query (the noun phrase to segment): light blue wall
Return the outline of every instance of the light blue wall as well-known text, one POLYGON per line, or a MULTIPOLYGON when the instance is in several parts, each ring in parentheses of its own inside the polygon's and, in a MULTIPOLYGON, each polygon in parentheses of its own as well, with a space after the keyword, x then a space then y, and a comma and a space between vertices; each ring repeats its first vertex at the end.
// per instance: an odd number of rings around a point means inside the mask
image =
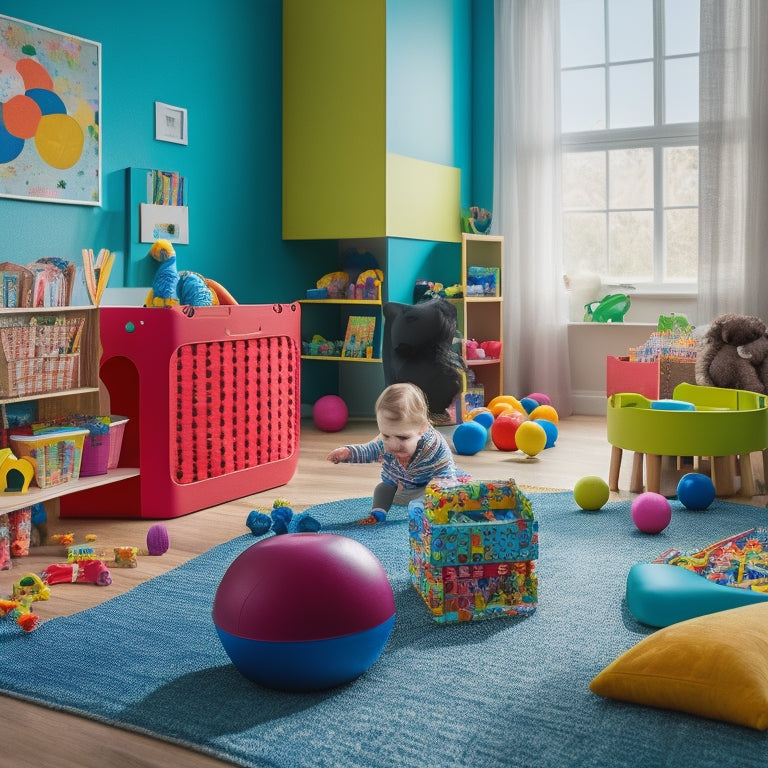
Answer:
MULTIPOLYGON (((57 256, 79 263, 81 248, 109 248, 120 255, 110 286, 121 286, 125 248, 131 234, 126 231, 126 168, 133 167, 180 171, 188 180, 190 215, 190 245, 178 247, 180 267, 199 271, 225 284, 243 304, 295 300, 322 274, 336 265, 337 243, 281 241, 281 0, 225 0, 196 3, 181 0, 87 3, 80 0, 2 0, 1 13, 102 43, 102 207, 94 207, 0 199, 0 260, 27 263, 44 256, 57 256), (188 147, 154 140, 154 101, 187 108, 189 121, 188 147)), ((472 88, 471 30, 475 3, 492 7, 490 0, 388 0, 388 11, 404 19, 392 43, 423 54, 424 73, 400 69, 396 76, 414 83, 409 92, 403 91, 403 115, 390 128, 393 151, 462 168, 462 204, 482 203, 472 192, 472 131, 477 119, 472 88), (442 86, 436 90, 423 86, 425 74, 442 86)))

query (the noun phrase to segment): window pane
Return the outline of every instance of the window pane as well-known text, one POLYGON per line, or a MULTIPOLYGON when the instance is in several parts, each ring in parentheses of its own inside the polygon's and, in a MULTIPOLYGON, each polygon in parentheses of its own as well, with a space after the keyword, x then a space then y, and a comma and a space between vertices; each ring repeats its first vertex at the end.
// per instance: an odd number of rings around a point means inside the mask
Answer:
POLYGON ((665 52, 667 56, 699 52, 700 43, 699 36, 699 10, 700 0, 665 0, 665 52))
POLYGON ((652 0, 608 0, 608 11, 609 34, 608 43, 608 61, 613 62, 653 58, 653 15, 652 0))
POLYGON ((663 157, 664 175, 664 206, 698 206, 698 147, 670 147, 664 149, 663 157))
POLYGON ((626 280, 653 280, 653 213, 642 211, 609 213, 609 264, 610 262, 609 275, 626 280))
POLYGON ((560 6, 561 22, 561 66, 565 68, 605 63, 604 47, 604 13, 602 0, 561 0, 560 6))
POLYGON ((665 62, 666 89, 665 94, 665 123, 697 122, 699 118, 698 67, 698 56, 670 59, 665 62))
POLYGON ((589 130, 600 130, 605 128, 605 95, 604 72, 602 68, 563 72, 561 81, 562 129, 564 133, 589 130))
POLYGON ((666 279, 675 280, 697 280, 698 260, 698 208, 693 209, 678 209, 665 211, 666 243, 666 279))
POLYGON ((565 209, 606 209, 606 152, 600 152, 589 152, 567 153, 563 154, 563 204, 565 209))
POLYGON ((620 128, 653 125, 653 67, 651 63, 611 66, 609 70, 610 90, 610 128, 620 128))
POLYGON ((566 213, 563 217, 563 240, 564 264, 569 274, 575 274, 580 271, 593 272, 600 274, 605 274, 607 270, 606 245, 606 215, 598 213, 566 213))
POLYGON ((612 150, 609 154, 609 200, 611 209, 634 208, 653 208, 653 151, 649 148, 633 148, 624 150, 612 150))

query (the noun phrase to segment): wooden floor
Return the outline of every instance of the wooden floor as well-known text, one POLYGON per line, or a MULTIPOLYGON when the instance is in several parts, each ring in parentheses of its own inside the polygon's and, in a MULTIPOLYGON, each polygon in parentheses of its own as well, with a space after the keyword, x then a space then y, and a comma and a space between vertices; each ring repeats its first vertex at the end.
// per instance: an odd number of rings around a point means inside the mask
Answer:
MULTIPOLYGON (((71 614, 104 601, 174 567, 218 544, 248 532, 244 522, 252 508, 268 511, 276 497, 285 498, 297 512, 316 503, 370 494, 380 474, 377 465, 332 465, 324 460, 328 452, 339 444, 368 441, 376 434, 373 422, 351 422, 341 434, 320 433, 309 420, 302 424, 300 459, 297 472, 288 485, 165 522, 170 536, 170 550, 161 557, 140 557, 136 569, 112 569, 113 583, 108 588, 84 584, 54 585, 50 601, 35 603, 35 611, 44 619, 71 614)), ((0 764, 9 768, 38 768, 45 766, 88 768, 107 765, 129 765, 149 768, 221 766, 226 764, 172 745, 0 695, 0 720, 6 733, 15 732, 14 738, 6 738, 0 751, 0 764)), ((473 476, 489 480, 513 477, 519 485, 532 489, 572 489, 576 481, 587 474, 608 478, 610 447, 605 438, 605 420, 601 417, 575 416, 561 421, 556 445, 531 459, 519 453, 501 453, 492 446, 474 456, 457 457, 457 464, 473 476)), ((116 520, 52 520, 49 534, 73 532, 79 544, 88 533, 98 536, 94 546, 108 550, 117 545, 145 547, 147 530, 152 521, 116 520)), ((32 550, 30 556, 14 560, 13 570, 0 572, 0 597, 10 596, 13 582, 28 572, 40 572, 50 563, 62 561, 63 548, 49 544, 32 550)), ((612 494, 612 498, 627 498, 631 461, 626 460, 621 469, 619 494, 612 494)), ((765 489, 761 468, 755 474, 761 493, 765 489)), ((765 495, 742 501, 766 505, 765 495)))

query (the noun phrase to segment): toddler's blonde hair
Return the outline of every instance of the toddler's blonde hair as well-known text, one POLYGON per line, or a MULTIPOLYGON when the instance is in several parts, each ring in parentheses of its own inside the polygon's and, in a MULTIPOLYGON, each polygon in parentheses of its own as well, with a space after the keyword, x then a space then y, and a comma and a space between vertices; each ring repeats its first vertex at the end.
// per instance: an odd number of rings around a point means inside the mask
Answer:
POLYGON ((412 424, 420 427, 429 424, 429 409, 427 399, 423 391, 412 383, 397 383, 389 386, 381 393, 376 402, 375 409, 377 418, 382 416, 392 422, 412 424))

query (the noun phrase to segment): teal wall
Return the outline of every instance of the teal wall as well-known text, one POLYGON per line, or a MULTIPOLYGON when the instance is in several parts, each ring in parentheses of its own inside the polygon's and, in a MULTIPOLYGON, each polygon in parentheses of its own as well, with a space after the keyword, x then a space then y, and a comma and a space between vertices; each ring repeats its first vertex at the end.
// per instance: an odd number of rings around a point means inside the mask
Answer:
POLYGON ((297 284, 315 274, 314 258, 332 249, 326 244, 281 242, 281 121, 281 0, 226 0, 191 4, 185 0, 135 0, 130 3, 93 3, 52 0, 2 0, 0 13, 102 43, 102 207, 94 207, 0 199, 0 259, 26 263, 43 256, 57 256, 79 263, 81 248, 108 248, 120 254, 109 285, 120 286, 126 241, 126 169, 131 166, 181 171, 189 183, 190 245, 178 247, 180 267, 202 272, 224 284, 243 304, 297 299, 297 284), (189 146, 154 140, 154 101, 159 101, 189 109, 189 146), (291 279, 282 278, 276 264, 291 260, 291 279))
MULTIPOLYGON (((178 247, 180 267, 199 271, 223 283, 243 304, 295 300, 321 275, 337 265, 337 243, 281 241, 281 0, 225 0, 193 4, 185 0, 100 4, 71 0, 2 0, 2 14, 102 43, 102 207, 33 202, 0 198, 0 260, 27 263, 44 256, 58 256, 79 264, 81 248, 108 248, 119 254, 110 286, 122 286, 125 252, 133 234, 126 229, 126 168, 133 167, 180 171, 188 181, 190 216, 190 245, 178 247), (189 120, 189 146, 154 140, 154 101, 187 108, 189 120)), ((403 117, 388 127, 391 151, 462 168, 462 204, 476 203, 489 207, 489 192, 472 194, 475 137, 480 110, 488 112, 486 77, 481 101, 473 89, 472 29, 476 6, 492 17, 492 0, 388 0, 387 8, 398 20, 391 42, 394 50, 421 51, 422 67, 396 70, 394 76, 412 85, 401 91, 403 117)), ((446 281, 457 278, 430 274, 439 244, 412 243, 394 247, 390 255, 414 276, 446 281)), ((487 175, 479 182, 488 187, 487 175)))

